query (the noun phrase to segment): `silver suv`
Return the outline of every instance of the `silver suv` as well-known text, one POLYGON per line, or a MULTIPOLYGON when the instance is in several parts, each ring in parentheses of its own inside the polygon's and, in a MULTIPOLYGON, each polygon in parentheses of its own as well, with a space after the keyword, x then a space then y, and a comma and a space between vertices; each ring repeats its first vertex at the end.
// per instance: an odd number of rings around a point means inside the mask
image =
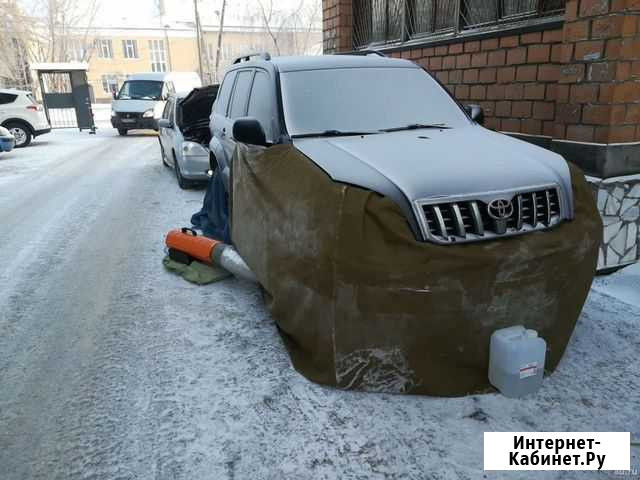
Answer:
POLYGON ((573 202, 569 169, 564 159, 555 153, 482 127, 482 110, 476 106, 463 107, 425 70, 409 60, 391 59, 377 53, 366 55, 339 55, 271 58, 267 53, 238 58, 225 75, 210 118, 211 139, 210 148, 218 163, 223 183, 228 191, 231 160, 236 142, 268 146, 284 143, 292 144, 334 180, 368 189, 390 198, 400 205, 417 240, 445 244, 479 241, 547 229, 573 217, 573 202))

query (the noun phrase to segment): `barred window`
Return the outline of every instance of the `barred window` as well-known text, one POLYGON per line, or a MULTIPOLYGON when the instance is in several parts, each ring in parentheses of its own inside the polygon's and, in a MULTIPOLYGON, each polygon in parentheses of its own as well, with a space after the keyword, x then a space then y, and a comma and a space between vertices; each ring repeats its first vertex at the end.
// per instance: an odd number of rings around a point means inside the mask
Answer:
POLYGON ((122 43, 123 48, 124 58, 129 59, 135 59, 139 58, 138 51, 137 40, 123 40, 122 43))
POLYGON ((565 8, 565 0, 353 0, 354 25, 353 30, 353 40, 355 48, 387 43, 395 43, 419 37, 477 29, 513 22, 520 22, 529 19, 562 14, 565 8))
POLYGON ((103 91, 110 94, 115 93, 119 90, 118 80, 118 76, 115 74, 109 74, 105 75, 102 75, 102 83, 103 91))
POLYGON ((165 44, 164 40, 149 40, 149 46, 151 57, 151 64, 152 72, 166 72, 167 70, 165 44))
POLYGON ((113 59, 113 50, 112 41, 109 39, 95 39, 95 48, 97 52, 99 58, 108 59, 113 59))

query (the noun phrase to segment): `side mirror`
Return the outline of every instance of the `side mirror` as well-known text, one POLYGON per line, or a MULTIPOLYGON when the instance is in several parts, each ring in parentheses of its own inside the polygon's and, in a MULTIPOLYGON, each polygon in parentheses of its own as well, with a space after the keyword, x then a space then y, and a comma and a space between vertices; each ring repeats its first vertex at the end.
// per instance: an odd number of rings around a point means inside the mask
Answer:
POLYGON ((234 123, 232 129, 233 137, 236 141, 247 144, 263 146, 266 146, 266 136, 263 127, 257 119, 250 117, 238 118, 234 123))
POLYGON ((471 104, 464 107, 472 120, 479 124, 484 125, 484 114, 482 109, 479 105, 471 104))
POLYGON ((112 96, 114 100, 117 100, 118 96, 116 91, 112 91, 112 96))
POLYGON ((169 119, 162 118, 157 120, 157 124, 158 128, 172 128, 173 125, 169 119))

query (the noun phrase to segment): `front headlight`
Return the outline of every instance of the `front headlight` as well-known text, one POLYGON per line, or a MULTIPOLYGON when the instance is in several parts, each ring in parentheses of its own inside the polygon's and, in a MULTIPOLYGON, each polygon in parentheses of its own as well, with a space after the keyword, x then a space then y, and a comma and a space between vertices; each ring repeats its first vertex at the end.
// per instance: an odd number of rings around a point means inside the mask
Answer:
POLYGON ((116 117, 117 115, 117 114, 113 109, 111 112, 111 117, 116 117))
POLYGON ((182 145, 182 151, 184 156, 204 156, 208 155, 207 150, 201 145, 195 142, 185 141, 182 145))
POLYGON ((145 111, 142 116, 144 118, 152 118, 154 117, 154 113, 153 109, 149 109, 145 111))

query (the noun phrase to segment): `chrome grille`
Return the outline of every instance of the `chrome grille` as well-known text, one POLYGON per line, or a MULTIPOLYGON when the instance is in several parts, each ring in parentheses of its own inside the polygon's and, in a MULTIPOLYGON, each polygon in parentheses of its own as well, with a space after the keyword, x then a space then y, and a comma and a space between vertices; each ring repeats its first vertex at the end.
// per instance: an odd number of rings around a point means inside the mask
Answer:
POLYGON ((536 230, 541 230, 552 227, 562 220, 562 207, 557 187, 553 186, 527 191, 505 193, 502 197, 507 199, 511 196, 510 204, 513 212, 505 220, 497 220, 489 214, 489 202, 471 198, 456 199, 456 201, 416 201, 418 214, 422 216, 420 220, 425 238, 440 243, 458 243, 476 241, 520 234, 536 230))

